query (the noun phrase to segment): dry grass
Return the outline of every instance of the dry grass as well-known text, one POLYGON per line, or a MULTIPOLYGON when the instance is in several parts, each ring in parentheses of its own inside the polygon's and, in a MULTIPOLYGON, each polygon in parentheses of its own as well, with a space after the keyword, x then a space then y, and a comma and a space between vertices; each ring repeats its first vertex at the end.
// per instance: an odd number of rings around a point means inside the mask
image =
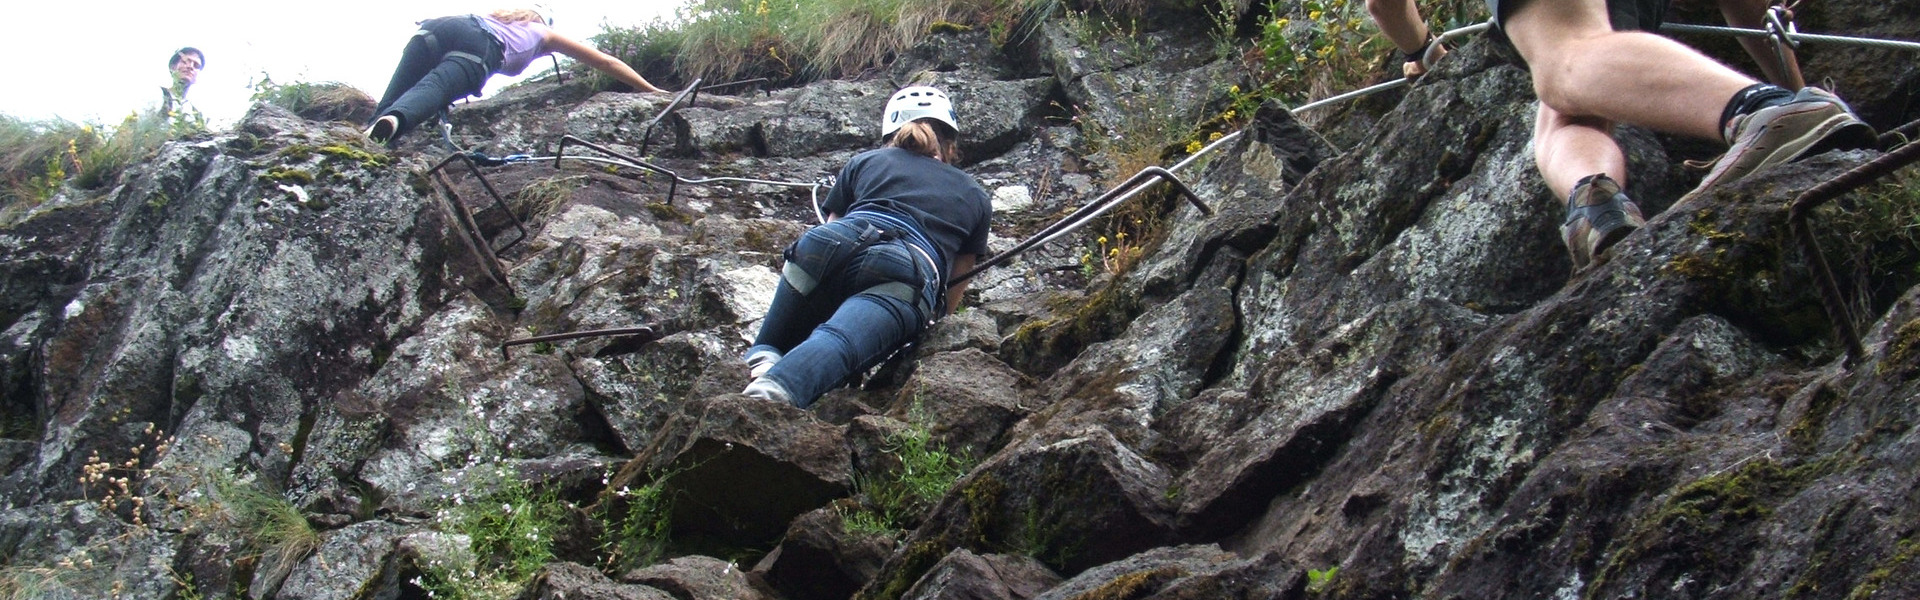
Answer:
MULTIPOLYGON (((606 51, 622 58, 650 77, 660 76, 664 63, 672 56, 672 68, 689 80, 696 77, 715 82, 764 77, 786 83, 857 75, 885 65, 893 57, 939 31, 986 30, 1000 43, 1033 34, 1041 18, 1062 13, 1070 4, 1063 0, 707 0, 683 9, 674 22, 657 22, 626 29, 610 28, 593 39, 606 51)), ((1143 16, 1164 8, 1191 9, 1197 0, 1092 0, 1073 4, 1080 9, 1127 17, 1143 16)))

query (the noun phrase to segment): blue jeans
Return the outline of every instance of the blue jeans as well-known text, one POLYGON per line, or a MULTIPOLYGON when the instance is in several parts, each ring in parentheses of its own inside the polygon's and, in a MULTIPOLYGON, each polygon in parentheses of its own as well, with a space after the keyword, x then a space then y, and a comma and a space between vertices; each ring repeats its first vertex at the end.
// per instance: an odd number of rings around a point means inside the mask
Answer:
POLYGON ((765 375, 785 387, 795 404, 805 409, 818 397, 885 359, 889 354, 924 331, 938 291, 939 278, 928 258, 904 240, 862 240, 863 233, 871 237, 875 225, 854 214, 810 230, 787 251, 788 269, 798 268, 817 282, 795 281, 784 274, 749 355, 762 349, 785 353, 783 358, 765 375), (914 303, 900 297, 900 290, 912 290, 914 303))

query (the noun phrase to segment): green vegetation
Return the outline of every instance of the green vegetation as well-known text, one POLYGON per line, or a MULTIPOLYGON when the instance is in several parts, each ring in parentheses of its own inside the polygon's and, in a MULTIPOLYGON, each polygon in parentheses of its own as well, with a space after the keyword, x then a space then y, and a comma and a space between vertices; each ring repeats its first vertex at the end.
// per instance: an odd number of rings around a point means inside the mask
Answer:
POLYGON ((355 108, 361 108, 370 114, 374 101, 358 89, 340 82, 325 82, 321 83, 299 82, 280 84, 272 80, 269 75, 262 73, 259 80, 249 85, 254 91, 250 99, 257 103, 263 102, 299 115, 326 120, 343 119, 351 116, 355 108))
POLYGON ((1920 282, 1920 168, 1909 167, 1895 172, 1880 182, 1820 207, 1808 223, 1853 305, 1848 308, 1857 320, 1870 321, 1892 304, 1900 294, 1920 282))
POLYGON ((280 494, 263 488, 257 483, 241 483, 231 476, 220 476, 213 479, 214 496, 220 508, 235 524, 249 542, 251 553, 261 558, 264 564, 290 568, 319 545, 321 537, 297 508, 280 494))
MULTIPOLYGON (((1060 0, 701 0, 683 8, 674 20, 650 23, 633 28, 610 28, 591 39, 600 49, 624 60, 650 78, 671 70, 714 83, 761 77, 787 83, 853 75, 879 66, 928 36, 976 30, 988 31, 997 44, 1026 38, 1036 30, 1039 17, 1057 14, 1067 3, 1060 0)), ((1155 2, 1151 0, 1096 0, 1082 3, 1106 14, 1139 16, 1164 3, 1190 8, 1191 1, 1155 2)), ((668 87, 680 82, 663 79, 654 83, 668 87)))
POLYGON ((1900 577, 1907 565, 1920 555, 1920 543, 1910 537, 1899 540, 1894 555, 1882 561, 1846 596, 1846 600, 1869 600, 1877 595, 1881 587, 1896 577, 1900 577))
POLYGON ((111 128, 62 120, 27 121, 0 114, 0 224, 7 221, 51 198, 63 185, 82 190, 97 190, 108 186, 129 166, 150 157, 163 142, 185 132, 176 132, 171 122, 158 116, 129 114, 118 126, 111 128))
POLYGON ((529 183, 514 194, 514 199, 518 201, 525 213, 534 218, 551 213, 569 198, 574 191, 589 183, 589 178, 583 175, 546 177, 529 183))
POLYGON ((61 581, 61 575, 69 570, 40 567, 17 566, 0 567, 0 600, 31 600, 43 597, 50 591, 67 588, 61 581))
POLYGON ((1117 576, 1101 586, 1075 597, 1082 600, 1120 600, 1144 597, 1162 589, 1168 584, 1189 574, 1186 570, 1176 566, 1169 565, 1147 570, 1137 571, 1117 576))
POLYGON ((450 498, 452 505, 443 510, 437 526, 450 533, 462 534, 470 538, 471 562, 457 560, 431 561, 419 566, 423 572, 417 583, 435 597, 470 599, 502 599, 512 597, 542 567, 553 560, 553 542, 565 523, 571 507, 559 499, 556 490, 538 488, 522 480, 505 466, 496 466, 493 474, 498 483, 491 492, 470 499, 459 493, 450 498))
POLYGON ((856 477, 856 488, 863 501, 857 509, 843 513, 843 525, 848 531, 867 533, 891 533, 911 526, 944 495, 976 463, 970 458, 952 453, 932 441, 930 432, 923 425, 913 425, 905 431, 888 436, 883 451, 900 461, 896 471, 856 477))
MULTIPOLYGON (((1401 57, 1397 49, 1372 23, 1362 0, 1309 0, 1283 3, 1277 0, 1266 0, 1267 18, 1252 39, 1252 49, 1240 55, 1254 75, 1252 94, 1294 104, 1355 89, 1383 75, 1398 76, 1401 57)), ((1443 0, 1421 4, 1422 13, 1434 34, 1486 20, 1484 3, 1464 0, 1443 0)), ((1237 47, 1229 30, 1237 24, 1231 19, 1218 14, 1231 9, 1232 0, 1226 0, 1215 18, 1217 47, 1223 56, 1237 47)))
POLYGON ((1318 594, 1326 592, 1339 571, 1339 566, 1333 566, 1323 569, 1312 569, 1307 572, 1308 584, 1306 589, 1309 593, 1318 594))
POLYGON ((666 488, 667 477, 657 477, 647 484, 638 488, 623 487, 619 490, 609 490, 595 515, 607 525, 601 539, 603 557, 602 570, 609 572, 622 572, 656 563, 665 556, 671 532, 673 501, 666 488))
POLYGON ((1662 572, 1688 572, 1708 586, 1714 584, 1718 578, 1734 576, 1727 563, 1731 548, 1740 548, 1753 523, 1771 517, 1776 506, 1814 481, 1848 466, 1842 459, 1829 458, 1792 464, 1757 457, 1730 468, 1677 486, 1657 507, 1637 519, 1629 532, 1612 542, 1605 555, 1606 559, 1582 597, 1597 597, 1608 592, 1608 585, 1634 568, 1643 568, 1651 562, 1661 562, 1662 572))

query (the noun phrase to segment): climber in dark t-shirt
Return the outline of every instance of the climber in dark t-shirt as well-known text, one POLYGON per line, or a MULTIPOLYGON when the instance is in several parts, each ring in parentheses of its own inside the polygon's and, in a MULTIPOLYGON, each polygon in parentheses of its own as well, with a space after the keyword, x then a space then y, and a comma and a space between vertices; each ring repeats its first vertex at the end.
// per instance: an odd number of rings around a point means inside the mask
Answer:
POLYGON ((781 281, 746 361, 754 378, 743 394, 807 407, 818 397, 920 335, 932 321, 957 307, 966 285, 945 286, 952 275, 972 269, 977 257, 986 252, 991 208, 988 196, 970 176, 956 168, 958 127, 946 94, 934 88, 915 85, 893 94, 882 119, 882 134, 889 146, 857 155, 842 170, 823 207, 830 222, 811 229, 786 250, 781 281))

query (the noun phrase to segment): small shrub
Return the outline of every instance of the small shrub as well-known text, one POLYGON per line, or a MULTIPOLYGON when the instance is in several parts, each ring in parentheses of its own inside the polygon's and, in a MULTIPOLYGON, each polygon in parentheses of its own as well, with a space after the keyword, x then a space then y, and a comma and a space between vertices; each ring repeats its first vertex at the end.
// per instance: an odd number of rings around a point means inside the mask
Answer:
POLYGON ((21 213, 52 197, 64 184, 85 190, 100 189, 110 184, 129 166, 150 157, 162 143, 177 136, 173 124, 162 116, 129 114, 119 125, 110 129, 92 124, 78 124, 63 120, 26 121, 0 114, 0 204, 9 215, 21 213))
POLYGON ((1332 566, 1324 569, 1312 569, 1308 571, 1308 583, 1306 591, 1315 594, 1326 592, 1338 573, 1340 567, 1332 566))
POLYGON ((263 564, 289 568, 319 545, 321 537, 296 507, 279 493, 263 488, 257 483, 243 483, 230 476, 215 478, 214 485, 215 497, 250 543, 253 554, 263 559, 263 564))
POLYGON ((540 489, 522 480, 504 466, 498 466, 493 474, 499 483, 491 492, 470 500, 458 494, 449 499, 453 504, 441 511, 439 526, 448 532, 467 535, 475 558, 472 564, 423 564, 419 585, 436 597, 463 598, 508 598, 554 557, 552 550, 555 535, 561 530, 570 508, 559 499, 554 489, 540 489))
POLYGON ((1851 311, 1855 317, 1869 320, 1889 306, 1900 294, 1920 281, 1920 168, 1909 167, 1895 172, 1880 182, 1820 207, 1808 222, 1837 278, 1850 288, 1851 311))
POLYGON ((70 570, 42 567, 20 566, 0 566, 0 600, 32 600, 43 597, 56 590, 72 591, 61 580, 61 576, 70 570))
POLYGON ((950 452, 931 440, 931 434, 924 426, 914 425, 904 432, 889 436, 883 451, 901 461, 898 471, 856 478, 856 489, 864 499, 858 510, 843 513, 843 527, 852 532, 871 533, 897 531, 912 524, 951 489, 955 482, 969 470, 975 462, 967 457, 950 452))
POLYGON ((671 536, 673 500, 666 487, 667 477, 662 476, 641 487, 608 491, 608 496, 601 504, 599 517, 607 524, 600 543, 603 556, 602 570, 609 572, 622 572, 656 563, 665 556, 671 536))
POLYGON ((319 121, 345 121, 357 123, 371 119, 376 102, 362 91, 340 82, 325 82, 321 83, 299 82, 280 84, 272 80, 269 74, 262 73, 260 79, 249 86, 254 90, 251 101, 280 107, 303 118, 319 121))
MULTIPOLYGON (((677 75, 676 62, 685 44, 685 31, 677 24, 663 20, 657 20, 637 27, 624 28, 607 25, 590 40, 598 49, 623 61, 656 86, 665 89, 678 89, 686 83, 677 75)), ((574 70, 591 78, 593 89, 597 91, 613 89, 620 85, 615 79, 590 68, 579 66, 574 70)))
MULTIPOLYGON (((883 66, 895 56, 928 36, 985 28, 997 43, 1022 40, 1033 34, 1044 17, 1058 13, 1067 4, 1062 0, 701 0, 684 6, 675 19, 631 28, 609 28, 593 40, 605 51, 626 61, 651 79, 670 65, 689 79, 697 77, 713 84, 762 77, 785 83, 855 75, 883 66)), ((1106 0, 1086 3, 1109 14, 1143 16, 1150 8, 1151 0, 1106 0)))

